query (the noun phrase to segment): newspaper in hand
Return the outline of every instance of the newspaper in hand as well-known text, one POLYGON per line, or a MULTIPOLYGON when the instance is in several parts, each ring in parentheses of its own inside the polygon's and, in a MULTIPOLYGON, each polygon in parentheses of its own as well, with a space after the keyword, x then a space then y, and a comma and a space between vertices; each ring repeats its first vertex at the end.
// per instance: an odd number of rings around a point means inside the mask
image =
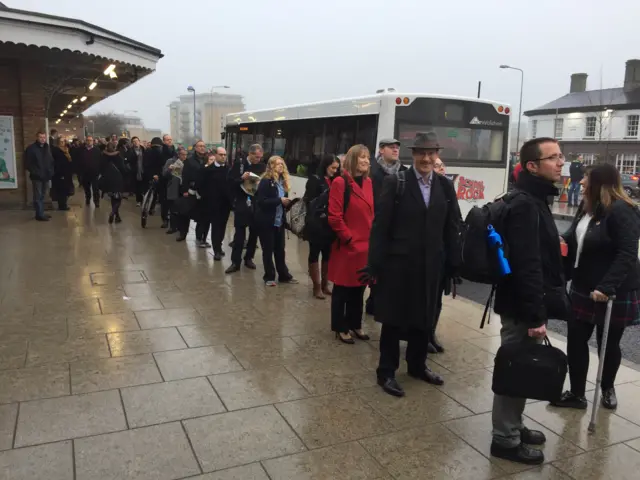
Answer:
POLYGON ((252 196, 256 193, 258 185, 260 181, 261 177, 252 172, 248 172, 249 176, 243 182, 241 186, 242 190, 248 195, 252 196))
POLYGON ((184 164, 181 160, 177 159, 171 166, 171 172, 173 176, 180 178, 182 177, 182 172, 184 165, 184 164))

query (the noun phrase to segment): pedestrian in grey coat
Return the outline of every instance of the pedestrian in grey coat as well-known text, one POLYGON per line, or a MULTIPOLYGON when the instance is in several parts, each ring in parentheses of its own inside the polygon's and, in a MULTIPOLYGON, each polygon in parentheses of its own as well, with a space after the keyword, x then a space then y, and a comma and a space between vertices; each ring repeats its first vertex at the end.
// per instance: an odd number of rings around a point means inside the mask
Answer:
POLYGON ((180 189, 182 181, 182 173, 185 161, 187 157, 187 151, 184 149, 179 149, 177 158, 168 159, 165 164, 162 171, 163 175, 167 181, 166 199, 168 204, 169 219, 170 227, 166 234, 171 234, 175 233, 179 230, 177 221, 177 214, 175 213, 174 206, 175 201, 180 197, 180 189))

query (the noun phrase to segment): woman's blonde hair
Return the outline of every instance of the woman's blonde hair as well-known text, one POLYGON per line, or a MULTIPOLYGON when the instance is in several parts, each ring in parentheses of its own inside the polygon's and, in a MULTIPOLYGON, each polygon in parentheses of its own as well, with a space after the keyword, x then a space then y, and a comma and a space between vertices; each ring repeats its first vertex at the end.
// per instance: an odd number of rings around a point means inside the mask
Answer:
POLYGON ((275 165, 278 160, 282 161, 284 167, 283 172, 281 176, 283 181, 283 187, 285 192, 289 192, 290 186, 290 179, 288 169, 286 163, 282 157, 278 156, 271 156, 268 161, 266 170, 262 177, 276 181, 279 180, 277 172, 275 170, 275 165))
POLYGON ((588 179, 584 194, 585 206, 586 211, 594 215, 599 217, 611 206, 614 201, 622 201, 635 208, 635 203, 623 189, 620 175, 616 167, 610 164, 599 164, 586 169, 587 180, 588 179))
MULTIPOLYGON (((352 177, 356 176, 358 161, 359 157, 364 153, 370 157, 370 153, 368 148, 364 144, 359 144, 351 147, 346 154, 342 168, 342 170, 349 173, 352 177)), ((364 179, 368 178, 370 169, 362 175, 364 179)))

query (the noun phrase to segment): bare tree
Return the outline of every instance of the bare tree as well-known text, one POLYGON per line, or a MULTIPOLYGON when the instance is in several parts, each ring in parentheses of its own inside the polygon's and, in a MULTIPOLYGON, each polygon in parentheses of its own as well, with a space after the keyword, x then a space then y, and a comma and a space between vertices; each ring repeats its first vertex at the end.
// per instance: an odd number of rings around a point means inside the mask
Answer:
POLYGON ((123 131, 124 127, 126 124, 124 117, 113 112, 99 112, 92 116, 85 117, 87 122, 91 121, 93 123, 91 132, 98 136, 107 137, 115 133, 119 137, 123 131))

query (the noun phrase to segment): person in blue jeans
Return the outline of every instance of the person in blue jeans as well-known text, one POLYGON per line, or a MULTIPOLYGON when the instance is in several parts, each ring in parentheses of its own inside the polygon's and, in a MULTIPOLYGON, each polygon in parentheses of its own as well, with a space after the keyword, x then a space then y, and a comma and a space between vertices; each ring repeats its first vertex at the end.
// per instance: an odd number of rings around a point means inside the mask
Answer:
POLYGON ((48 136, 43 132, 38 132, 36 141, 25 150, 24 161, 26 169, 29 173, 33 191, 33 201, 35 212, 35 219, 38 221, 47 221, 51 218, 44 213, 44 200, 46 193, 48 184, 52 179, 54 171, 54 160, 49 146, 46 142, 48 136))
POLYGON ((584 174, 583 156, 578 156, 571 161, 570 168, 570 183, 568 195, 568 206, 572 207, 573 206, 577 207, 579 204, 579 198, 581 187, 580 182, 582 181, 584 174))

